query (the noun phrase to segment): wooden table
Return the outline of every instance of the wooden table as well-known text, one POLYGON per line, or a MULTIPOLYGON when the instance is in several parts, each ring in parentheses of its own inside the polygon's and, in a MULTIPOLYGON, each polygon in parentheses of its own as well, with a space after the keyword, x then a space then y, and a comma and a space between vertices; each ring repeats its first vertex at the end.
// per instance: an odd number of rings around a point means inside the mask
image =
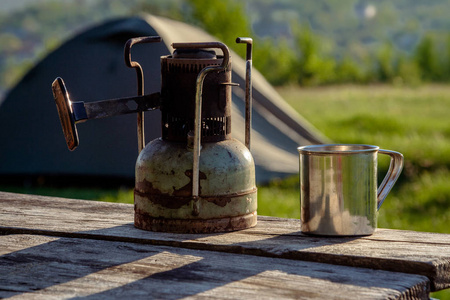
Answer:
POLYGON ((133 227, 133 205, 16 194, 0 192, 0 297, 44 299, 83 297, 94 299, 111 298, 131 299, 140 298, 216 298, 231 299, 256 297, 260 299, 270 298, 359 299, 428 299, 430 291, 450 288, 450 235, 383 229, 378 229, 373 236, 356 238, 327 238, 306 236, 301 233, 298 220, 259 216, 256 228, 229 233, 211 234, 181 234, 148 232, 133 227))

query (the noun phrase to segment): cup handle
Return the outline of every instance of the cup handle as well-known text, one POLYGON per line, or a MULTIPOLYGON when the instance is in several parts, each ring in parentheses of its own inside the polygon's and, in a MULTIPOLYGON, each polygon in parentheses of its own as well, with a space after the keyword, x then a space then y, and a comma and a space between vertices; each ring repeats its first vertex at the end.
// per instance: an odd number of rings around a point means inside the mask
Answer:
POLYGON ((379 210, 386 197, 391 190, 400 175, 403 168, 404 159, 402 154, 398 152, 387 150, 379 149, 379 153, 388 155, 391 157, 389 169, 387 173, 382 182, 378 188, 377 193, 377 210, 379 210))

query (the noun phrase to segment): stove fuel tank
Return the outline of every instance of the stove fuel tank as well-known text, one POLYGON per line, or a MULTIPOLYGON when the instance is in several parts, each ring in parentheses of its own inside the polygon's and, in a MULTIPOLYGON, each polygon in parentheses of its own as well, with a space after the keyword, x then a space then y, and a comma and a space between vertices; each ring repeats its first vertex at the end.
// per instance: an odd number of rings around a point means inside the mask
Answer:
POLYGON ((239 141, 231 137, 231 89, 234 84, 231 81, 231 63, 226 46, 218 42, 224 56, 219 56, 213 51, 204 48, 216 47, 216 43, 196 44, 174 44, 175 51, 172 55, 161 58, 162 87, 161 92, 162 136, 150 142, 141 152, 136 162, 135 207, 135 226, 144 230, 173 232, 196 233, 223 232, 243 229, 255 226, 257 221, 257 193, 255 183, 255 165, 249 149, 239 141))

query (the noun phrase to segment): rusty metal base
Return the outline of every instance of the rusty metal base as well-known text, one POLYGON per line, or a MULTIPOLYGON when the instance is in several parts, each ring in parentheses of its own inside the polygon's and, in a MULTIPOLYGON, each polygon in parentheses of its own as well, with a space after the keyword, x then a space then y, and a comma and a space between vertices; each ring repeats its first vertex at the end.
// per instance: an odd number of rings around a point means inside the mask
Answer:
POLYGON ((152 217, 147 214, 135 212, 135 220, 134 224, 136 228, 152 231, 163 232, 186 233, 207 233, 228 232, 250 228, 256 226, 257 222, 257 211, 245 215, 216 219, 177 219, 155 218, 152 217))

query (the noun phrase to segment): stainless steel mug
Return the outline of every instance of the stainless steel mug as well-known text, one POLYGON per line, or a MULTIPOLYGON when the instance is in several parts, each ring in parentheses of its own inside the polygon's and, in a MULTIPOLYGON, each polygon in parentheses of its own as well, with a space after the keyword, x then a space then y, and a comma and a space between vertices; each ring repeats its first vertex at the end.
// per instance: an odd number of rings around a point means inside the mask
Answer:
POLYGON ((361 145, 335 144, 337 145, 310 145, 297 148, 299 152, 300 172, 301 224, 301 231, 308 234, 335 236, 349 236, 372 235, 377 226, 377 212, 389 192, 398 178, 403 168, 403 155, 397 152, 381 149, 377 146, 361 145), (381 185, 377 188, 377 153, 388 154, 391 158, 389 170, 381 185))

